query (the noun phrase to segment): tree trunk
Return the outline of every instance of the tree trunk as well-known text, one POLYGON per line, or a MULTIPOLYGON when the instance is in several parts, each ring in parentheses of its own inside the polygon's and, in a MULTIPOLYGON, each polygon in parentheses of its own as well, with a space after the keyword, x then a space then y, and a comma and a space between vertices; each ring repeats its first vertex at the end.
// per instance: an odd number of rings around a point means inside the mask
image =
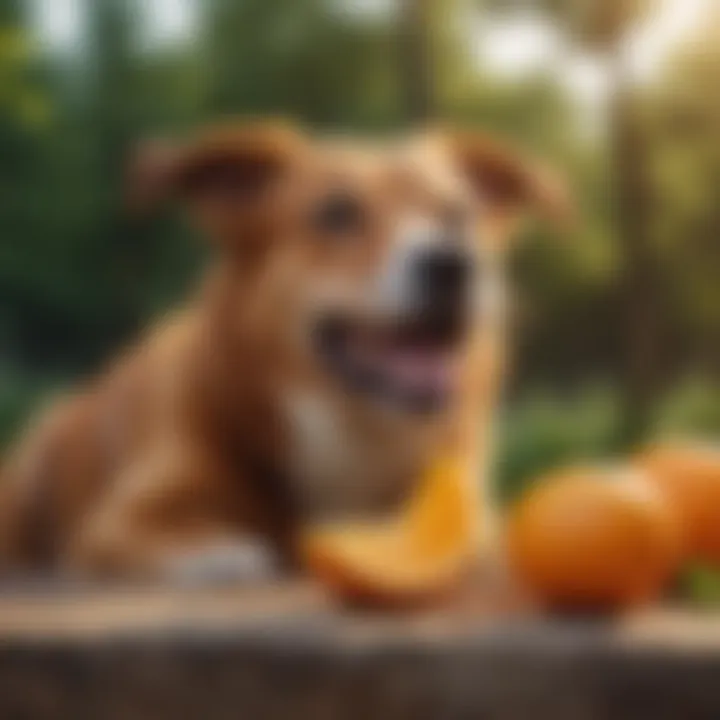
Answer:
POLYGON ((418 123, 432 118, 436 113, 435 83, 433 58, 431 16, 433 0, 401 0, 398 19, 399 27, 399 44, 402 90, 404 97, 404 112, 407 120, 412 123, 418 123))
POLYGON ((621 385, 623 418, 619 441, 626 448, 645 440, 651 427, 653 410, 659 389, 658 367, 660 319, 657 297, 656 257, 653 251, 649 214, 652 199, 647 169, 646 139, 635 112, 628 74, 624 61, 621 41, 617 45, 612 61, 612 87, 610 101, 610 127, 617 206, 617 227, 623 262, 619 286, 621 317, 617 318, 621 328, 621 345, 623 352, 621 385))

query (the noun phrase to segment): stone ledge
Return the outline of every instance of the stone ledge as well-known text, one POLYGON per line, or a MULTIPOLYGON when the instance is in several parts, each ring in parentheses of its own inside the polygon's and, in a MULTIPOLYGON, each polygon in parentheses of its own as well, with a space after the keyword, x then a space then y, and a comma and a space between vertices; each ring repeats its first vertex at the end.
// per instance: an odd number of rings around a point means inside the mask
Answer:
POLYGON ((263 588, 181 593, 157 589, 71 590, 51 595, 38 591, 18 591, 0 596, 0 718, 125 718, 158 720, 192 718, 306 718, 310 720, 464 718, 559 720, 720 719, 720 621, 664 610, 614 623, 550 622, 503 603, 503 613, 477 601, 440 611, 393 617, 340 611, 311 585, 289 584, 263 588))

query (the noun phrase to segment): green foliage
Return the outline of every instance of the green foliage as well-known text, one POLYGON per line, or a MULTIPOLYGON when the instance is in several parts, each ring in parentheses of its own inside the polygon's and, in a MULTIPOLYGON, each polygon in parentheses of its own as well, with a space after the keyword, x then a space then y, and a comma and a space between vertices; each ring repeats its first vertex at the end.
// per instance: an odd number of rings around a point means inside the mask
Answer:
POLYGON ((677 388, 660 404, 655 432, 659 436, 669 436, 686 435, 694 437, 720 438, 720 388, 709 379, 691 378, 677 388))
MULTIPOLYGON (((616 456, 616 433, 619 422, 620 404, 617 388, 609 384, 590 385, 570 394, 547 390, 527 393, 511 404, 501 419, 497 473, 499 495, 502 500, 511 499, 542 474, 567 464, 609 460, 616 456)), ((673 388, 657 406, 652 429, 652 438, 659 439, 671 437, 716 438, 720 435, 720 390, 713 382, 699 378, 691 378, 673 388)))
POLYGON ((616 399, 608 388, 598 387, 572 397, 558 397, 546 392, 530 393, 528 397, 510 408, 503 418, 500 433, 501 439, 497 472, 499 494, 502 500, 510 499, 541 474, 565 464, 603 458, 608 455, 612 446, 618 411, 616 399))
POLYGON ((60 379, 47 376, 38 376, 10 366, 0 368, 0 449, 4 448, 17 432, 19 427, 23 425, 37 408, 48 401, 61 385, 60 379))
POLYGON ((668 297, 669 319, 682 342, 693 344, 700 338, 708 347, 720 341, 720 284, 716 281, 720 267, 720 140, 717 129, 720 125, 720 102, 716 89, 720 63, 720 47, 717 42, 717 25, 710 25, 701 36, 688 42, 665 72, 663 82, 644 98, 644 113, 654 149, 651 168, 655 182, 654 227, 664 290, 668 297))
POLYGON ((324 0, 274 0, 246 0, 239 2, 224 0, 208 0, 206 14, 208 30, 203 45, 206 65, 207 93, 206 108, 211 114, 270 115, 289 116, 318 127, 387 127, 397 123, 401 115, 393 31, 387 23, 368 23, 343 12, 343 5, 324 0))
POLYGON ((0 30, 0 114, 13 120, 20 125, 28 127, 40 127, 48 120, 49 108, 45 97, 32 76, 33 65, 32 58, 32 50, 27 34, 18 27, 8 26, 0 30))
POLYGON ((678 593, 683 600, 689 601, 698 607, 715 610, 720 606, 720 573, 717 569, 704 564, 696 563, 685 569, 682 573, 678 583, 678 593))

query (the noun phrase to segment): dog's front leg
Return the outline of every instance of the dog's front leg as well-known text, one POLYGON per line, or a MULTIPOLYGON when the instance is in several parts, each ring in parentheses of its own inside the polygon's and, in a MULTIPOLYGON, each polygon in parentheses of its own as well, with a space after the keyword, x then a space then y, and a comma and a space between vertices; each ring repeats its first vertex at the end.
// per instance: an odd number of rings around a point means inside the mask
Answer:
POLYGON ((191 548, 183 547, 167 553, 159 564, 158 573, 162 579, 170 583, 188 587, 246 582, 262 582, 277 576, 280 571, 280 564, 277 556, 267 542, 258 537, 229 533, 207 538, 196 546, 191 548))
MULTIPOLYGON (((279 573, 281 563, 273 545, 253 527, 249 517, 245 521, 228 498, 221 478, 213 475, 212 466, 201 462, 185 453, 166 452, 136 464, 121 475, 98 509, 89 517, 64 555, 64 568, 71 573, 88 576, 141 578, 186 585, 260 581, 279 573)), ((236 479, 235 488, 242 487, 236 479)))

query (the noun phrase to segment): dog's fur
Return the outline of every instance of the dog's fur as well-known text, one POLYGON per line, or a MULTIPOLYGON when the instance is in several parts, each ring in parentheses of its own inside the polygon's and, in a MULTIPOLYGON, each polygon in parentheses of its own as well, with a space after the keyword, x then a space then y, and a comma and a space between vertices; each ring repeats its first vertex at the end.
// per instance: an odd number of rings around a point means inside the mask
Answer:
POLYGON ((193 223, 216 245, 216 257, 195 300, 167 320, 83 392, 57 402, 7 458, 0 491, 0 557, 6 570, 43 568, 90 574, 201 577, 205 574, 241 575, 265 561, 268 547, 283 561, 293 562, 293 535, 301 524, 321 518, 389 510, 403 498, 425 463, 438 452, 482 453, 499 380, 502 325, 497 308, 485 305, 459 350, 458 385, 447 406, 437 412, 417 413, 345 389, 308 348, 308 321, 319 308, 365 308, 378 293, 377 282, 398 242, 398 222, 408 219, 436 220, 445 209, 463 203, 473 208, 474 250, 493 274, 499 269, 517 218, 524 210, 557 211, 563 200, 528 161, 473 133, 433 132, 382 147, 310 139, 288 128, 269 125, 216 127, 175 150, 159 154, 135 176, 134 203, 156 202, 166 194, 186 201, 193 223), (362 236, 345 241, 318 237, 307 221, 314 203, 338 184, 353 190, 368 214, 362 236))

